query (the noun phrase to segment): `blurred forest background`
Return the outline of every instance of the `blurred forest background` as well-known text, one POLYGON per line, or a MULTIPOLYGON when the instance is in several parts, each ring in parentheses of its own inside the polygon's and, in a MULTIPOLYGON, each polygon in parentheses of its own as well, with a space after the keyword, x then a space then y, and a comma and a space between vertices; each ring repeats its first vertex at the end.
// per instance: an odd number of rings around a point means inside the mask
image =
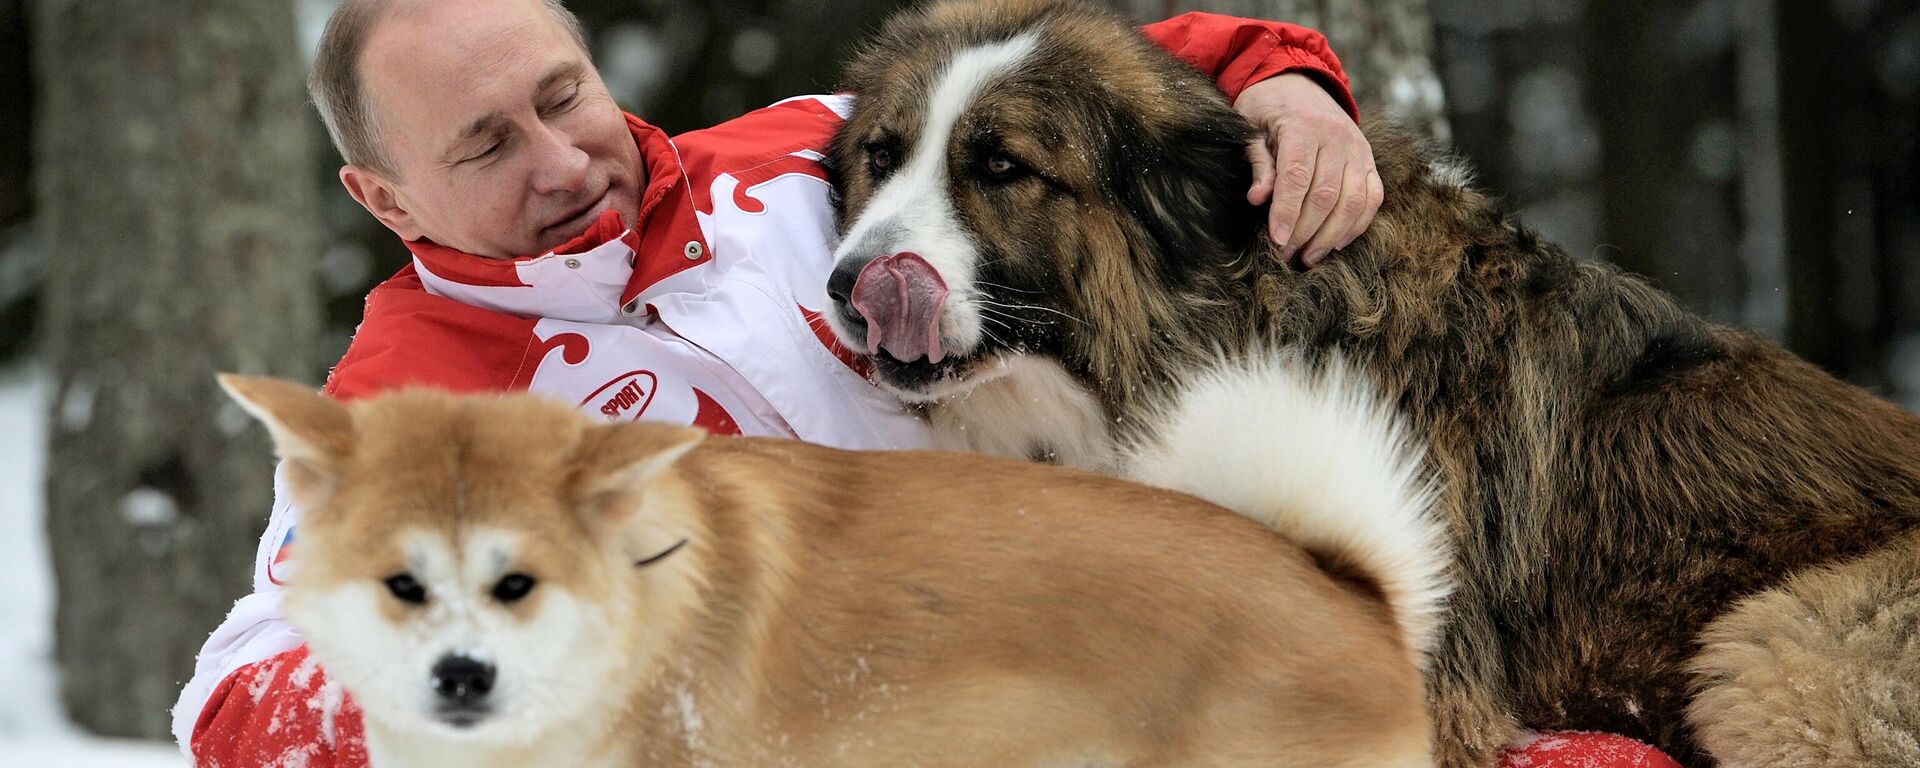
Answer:
MULTIPOLYGON (((330 0, 0 0, 0 369, 32 368, 50 382, 45 510, 59 595, 54 638, 68 715, 96 732, 163 738, 166 709, 206 634, 242 590, 269 502, 267 448, 212 387, 212 370, 246 370, 318 382, 347 345, 367 287, 404 265, 406 251, 339 189, 335 156, 299 87, 330 0)), ((1610 260, 1649 277, 1707 315, 1772 336, 1828 370, 1914 408, 1920 401, 1920 3, 1908 0, 1127 0, 1115 3, 1144 21, 1195 8, 1296 21, 1328 32, 1365 108, 1393 110, 1456 147, 1523 220, 1582 258, 1610 260)), ((571 0, 607 82, 628 109, 674 133, 706 126, 790 95, 830 90, 852 44, 898 3, 875 0, 571 0)))

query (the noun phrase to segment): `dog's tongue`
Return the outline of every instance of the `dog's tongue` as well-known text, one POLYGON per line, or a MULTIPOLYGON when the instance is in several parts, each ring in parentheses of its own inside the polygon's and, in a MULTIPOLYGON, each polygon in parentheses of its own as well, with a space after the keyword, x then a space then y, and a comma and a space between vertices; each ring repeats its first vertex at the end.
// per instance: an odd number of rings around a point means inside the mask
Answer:
POLYGON ((859 274, 852 292, 851 304, 868 322, 868 352, 873 355, 883 349, 900 362, 911 362, 924 356, 932 363, 939 363, 944 356, 939 337, 939 318, 949 290, 938 272, 919 255, 908 252, 874 258, 859 274))

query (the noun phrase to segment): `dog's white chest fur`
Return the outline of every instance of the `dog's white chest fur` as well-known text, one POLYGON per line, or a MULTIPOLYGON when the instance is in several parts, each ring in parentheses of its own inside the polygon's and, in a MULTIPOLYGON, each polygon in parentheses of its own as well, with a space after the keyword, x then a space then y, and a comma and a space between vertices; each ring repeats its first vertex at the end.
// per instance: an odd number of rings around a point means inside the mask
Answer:
POLYGON ((504 768, 535 765, 572 766, 579 768, 620 768, 632 764, 630 757, 592 749, 594 739, 586 737, 572 739, 548 738, 535 744, 513 747, 487 742, 462 742, 439 738, 423 738, 403 733, 385 732, 370 720, 367 724, 366 744, 371 768, 391 766, 411 768, 504 768))
POLYGON ((1027 459, 1041 459, 1071 467, 1104 472, 1114 471, 1117 452, 1110 423, 1094 394, 1053 360, 1019 355, 1001 363, 1006 372, 930 409, 929 419, 943 448, 1027 459))

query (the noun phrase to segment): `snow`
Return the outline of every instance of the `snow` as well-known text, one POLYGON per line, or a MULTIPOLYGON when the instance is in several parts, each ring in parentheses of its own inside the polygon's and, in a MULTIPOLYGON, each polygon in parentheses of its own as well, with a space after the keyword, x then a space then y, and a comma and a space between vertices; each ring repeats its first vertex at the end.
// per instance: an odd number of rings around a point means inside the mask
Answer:
POLYGON ((172 744, 105 739, 85 734, 65 719, 57 702, 57 674, 51 659, 51 624, 53 613, 53 589, 51 568, 45 546, 42 497, 46 416, 51 387, 44 373, 34 369, 0 370, 0 584, 9 585, 0 595, 0 677, 0 766, 87 766, 91 768, 178 768, 186 761, 172 744))
POLYGON ((162 491, 149 487, 143 486, 128 493, 121 499, 119 507, 122 517, 129 523, 136 526, 167 526, 178 520, 179 513, 177 504, 171 496, 162 491))

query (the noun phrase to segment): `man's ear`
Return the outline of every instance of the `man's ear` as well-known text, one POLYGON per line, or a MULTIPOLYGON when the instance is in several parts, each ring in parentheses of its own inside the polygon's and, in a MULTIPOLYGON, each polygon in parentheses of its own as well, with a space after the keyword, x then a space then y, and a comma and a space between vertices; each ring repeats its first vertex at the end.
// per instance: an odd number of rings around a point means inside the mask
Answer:
POLYGON ((576 503, 591 524, 609 523, 617 526, 629 514, 636 511, 647 488, 679 460, 699 445, 707 433, 702 429, 644 422, 624 422, 589 426, 575 450, 569 484, 576 503))
POLYGON ((285 463, 290 490, 298 503, 309 508, 330 493, 337 483, 341 466, 352 445, 353 433, 350 415, 344 405, 303 385, 278 379, 220 374, 217 379, 224 390, 243 408, 267 427, 275 444, 276 453, 285 463))
POLYGON ((397 185, 381 173, 366 166, 355 164, 341 166, 339 173, 340 180, 351 196, 379 221, 404 240, 412 241, 421 239, 425 234, 398 194, 397 185))

